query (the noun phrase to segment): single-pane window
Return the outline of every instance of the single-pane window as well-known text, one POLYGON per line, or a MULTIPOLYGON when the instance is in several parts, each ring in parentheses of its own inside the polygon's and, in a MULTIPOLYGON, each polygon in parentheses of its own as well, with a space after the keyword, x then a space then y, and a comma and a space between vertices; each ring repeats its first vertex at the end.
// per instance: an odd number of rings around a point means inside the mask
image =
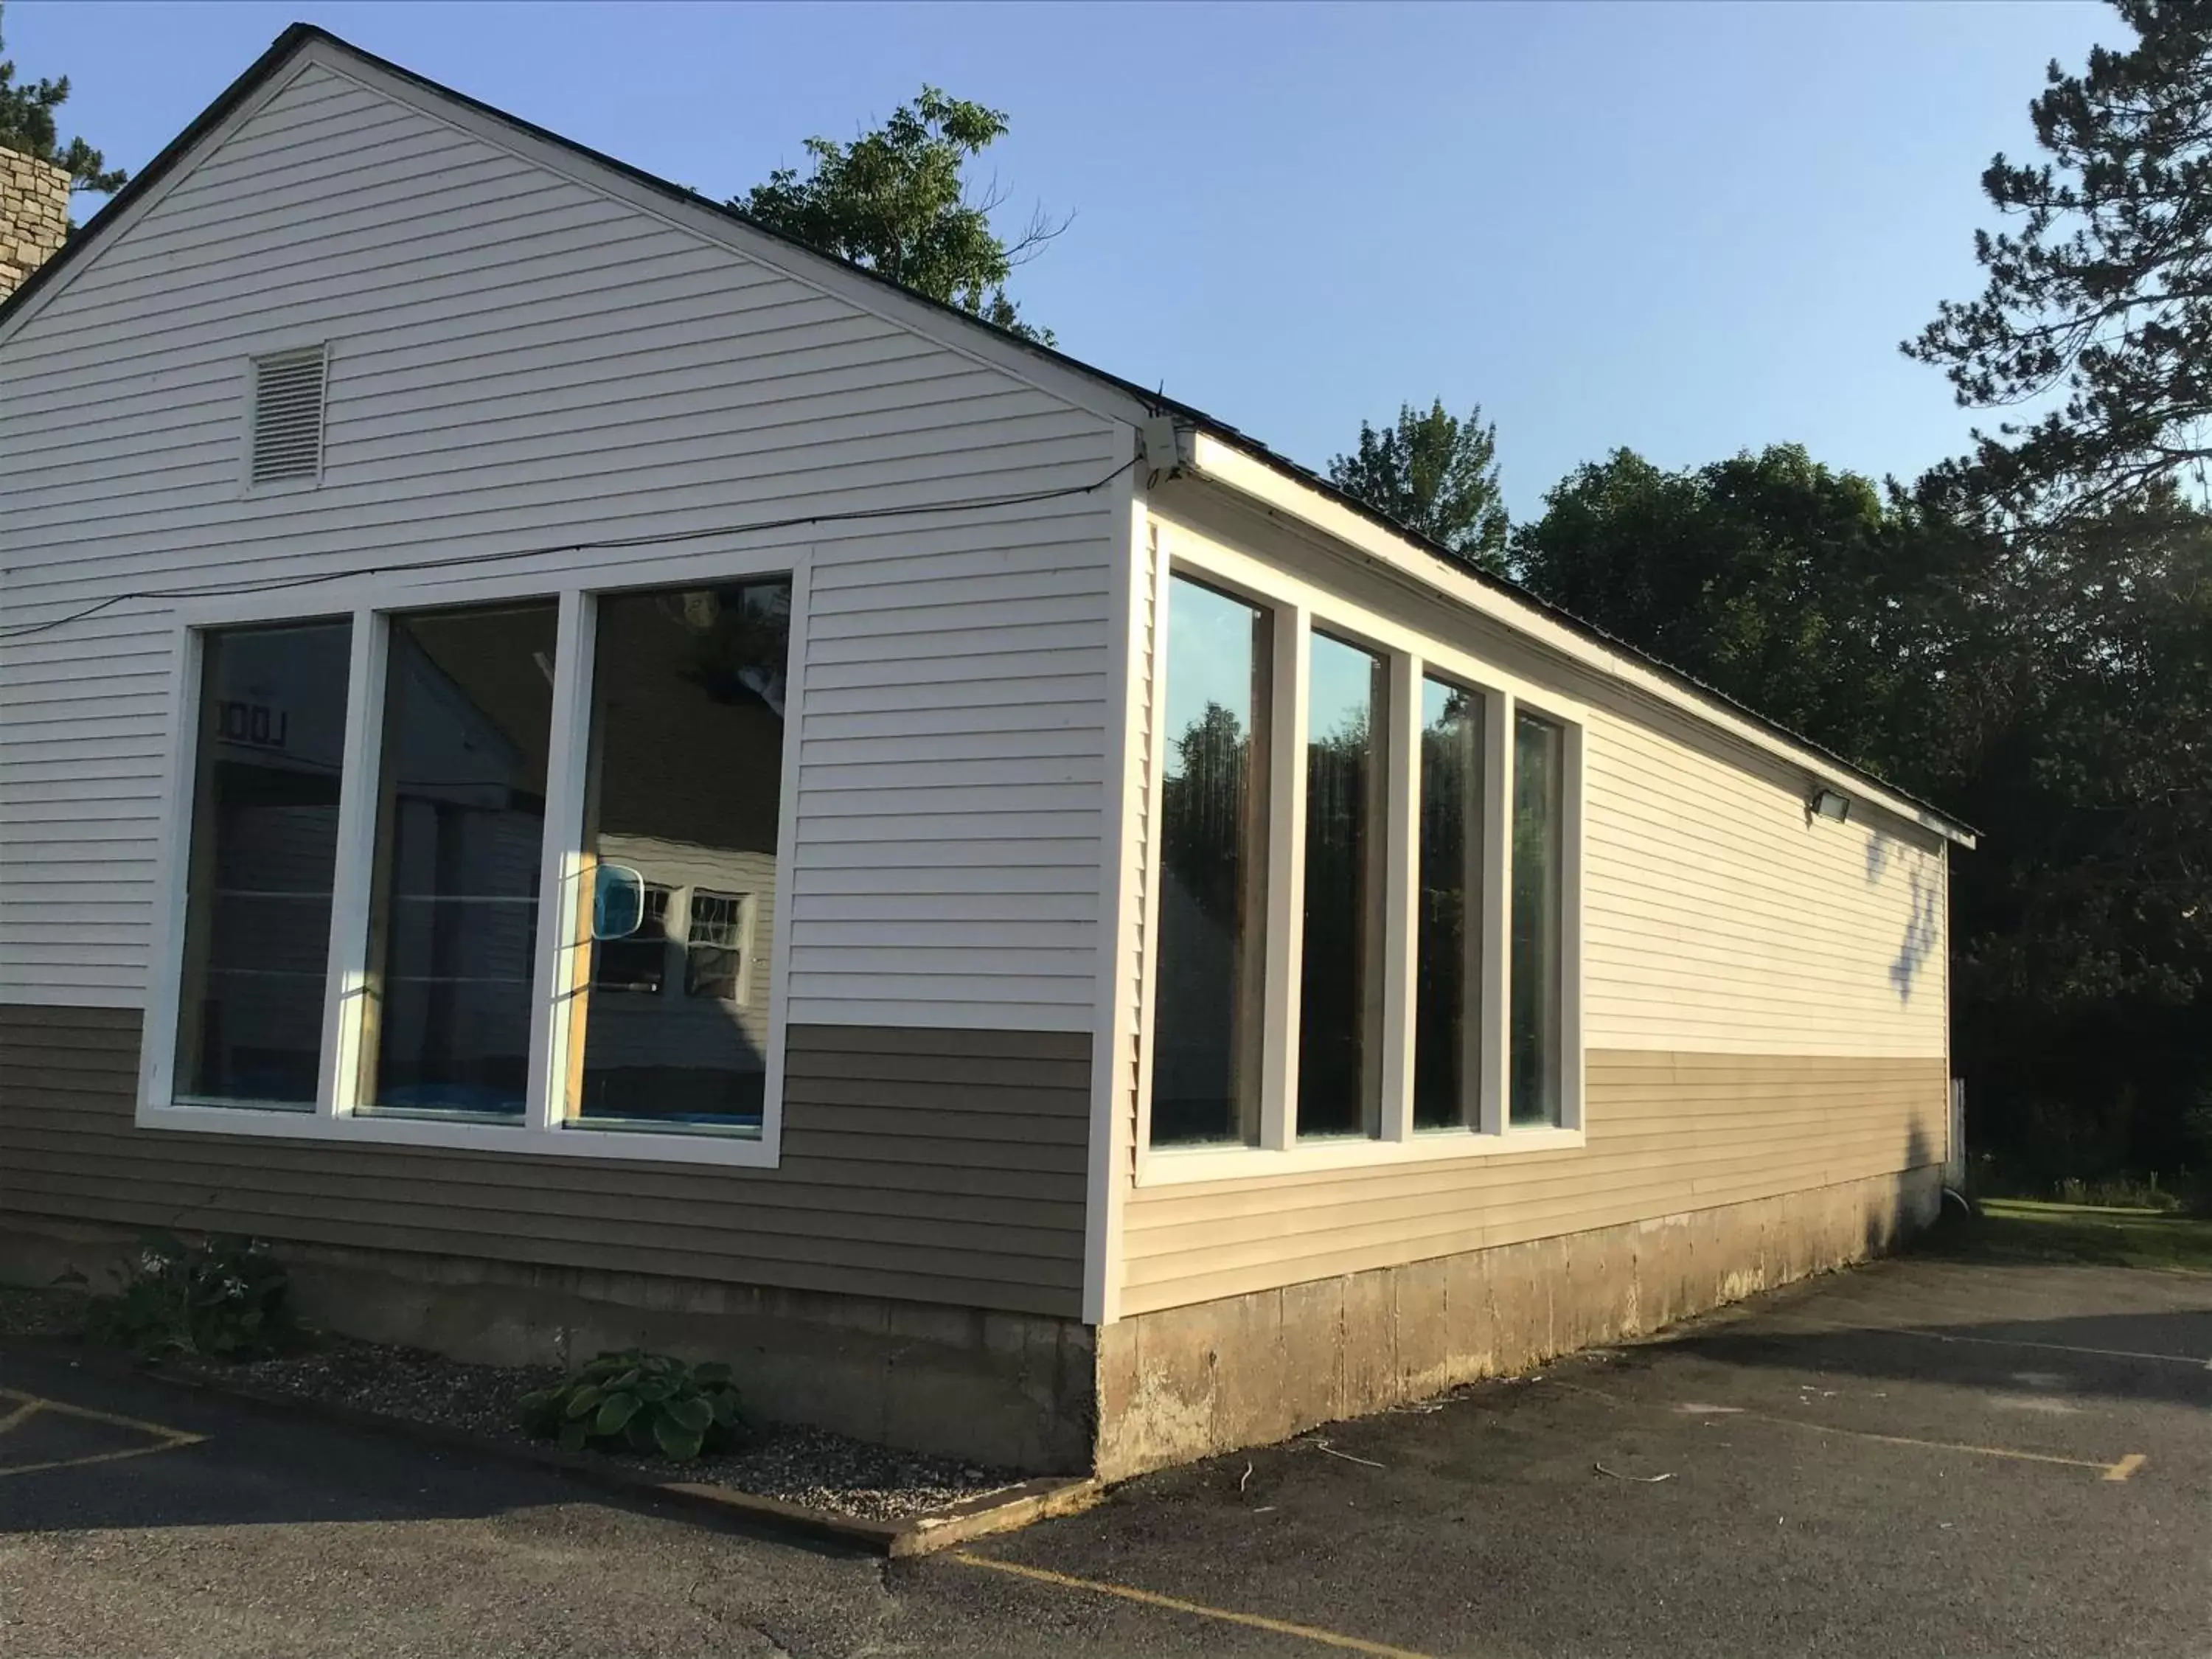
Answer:
POLYGON ((210 632, 204 638, 173 1095, 214 1103, 312 1108, 319 1077, 351 626, 342 620, 210 632))
POLYGON ((1382 864, 1388 665, 1382 658, 1316 632, 1310 638, 1305 855, 1297 1129, 1301 1136, 1376 1133, 1379 1128, 1384 885, 1382 864))
POLYGON ((635 869, 648 885, 689 893, 679 906, 669 900, 659 931, 681 949, 683 982, 659 997, 596 997, 592 959, 619 958, 633 940, 592 940, 588 892, 579 906, 580 935, 571 941, 572 982, 584 988, 570 999, 566 1115, 580 1126, 684 1127, 757 1134, 763 1126, 769 1037, 768 996, 749 994, 754 937, 768 938, 781 889, 780 838, 791 584, 782 577, 716 586, 619 593, 598 600, 582 837, 586 862, 635 869))
POLYGON ((672 894, 669 888, 648 883, 644 885, 639 926, 632 936, 601 942, 593 955, 592 990, 659 995, 666 981, 670 939, 667 929, 668 910, 672 894))
POLYGON ((1420 781, 1413 1118, 1417 1129, 1480 1127, 1480 994, 1485 707, 1480 694, 1430 678, 1423 682, 1420 781))
POLYGON ((1164 688, 1164 758, 1159 805, 1161 890, 1158 896, 1150 1136, 1154 1146, 1249 1142, 1257 1139, 1263 1006, 1267 824, 1267 757, 1272 617, 1267 611, 1178 576, 1170 595, 1164 688))
POLYGON ((1518 712, 1515 732, 1510 912, 1510 1121, 1512 1125, 1559 1125, 1561 1121, 1564 827, 1565 734, 1561 726, 1525 712, 1518 712))
POLYGON ((512 606, 422 613, 391 618, 379 784, 368 963, 373 997, 364 1039, 360 1099, 364 1108, 520 1117, 526 1101, 557 605, 550 600, 512 606))
POLYGON ((692 895, 690 910, 686 975, 686 994, 734 1002, 742 1001, 744 980, 747 902, 744 896, 698 890, 692 895))

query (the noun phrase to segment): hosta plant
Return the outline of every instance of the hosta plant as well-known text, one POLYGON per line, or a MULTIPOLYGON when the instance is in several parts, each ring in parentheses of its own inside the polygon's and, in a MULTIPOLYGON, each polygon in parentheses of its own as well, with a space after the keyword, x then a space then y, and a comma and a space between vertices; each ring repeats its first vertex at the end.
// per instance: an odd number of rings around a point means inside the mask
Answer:
POLYGON ((565 1450, 623 1448, 689 1462, 705 1452, 733 1450, 751 1430, 728 1366, 716 1362, 691 1365, 672 1357, 635 1349, 602 1354, 577 1373, 523 1398, 517 1406, 520 1425, 537 1438, 557 1439, 565 1450))

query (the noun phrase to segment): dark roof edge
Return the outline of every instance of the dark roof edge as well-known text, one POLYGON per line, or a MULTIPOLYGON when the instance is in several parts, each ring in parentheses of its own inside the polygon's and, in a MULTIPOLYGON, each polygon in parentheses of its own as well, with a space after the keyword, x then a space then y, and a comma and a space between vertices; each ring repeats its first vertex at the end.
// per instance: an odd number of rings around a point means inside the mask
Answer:
POLYGON ((86 248, 144 195, 150 191, 209 131, 220 124, 307 39, 319 37, 345 45, 311 25, 295 23, 285 29, 271 45, 180 133, 64 242, 60 249, 37 268, 0 304, 0 326, 77 258, 86 248))
POLYGON ((1176 416, 1253 459, 1300 482, 1441 562, 1603 647, 1649 666, 1698 701, 1712 703, 1972 837, 1978 833, 1956 817, 1605 630, 1553 605, 1518 583, 1480 569, 1442 545, 1385 515, 1315 472, 1206 413, 1049 347, 1006 331, 956 306, 908 289, 865 268, 830 256, 730 207, 368 52, 316 25, 295 21, 68 241, 0 305, 0 326, 170 173, 186 153, 307 44, 320 40, 402 81, 605 167, 658 194, 729 219, 755 234, 873 283, 911 302, 940 313, 1000 341, 1119 391, 1156 413, 1176 416))

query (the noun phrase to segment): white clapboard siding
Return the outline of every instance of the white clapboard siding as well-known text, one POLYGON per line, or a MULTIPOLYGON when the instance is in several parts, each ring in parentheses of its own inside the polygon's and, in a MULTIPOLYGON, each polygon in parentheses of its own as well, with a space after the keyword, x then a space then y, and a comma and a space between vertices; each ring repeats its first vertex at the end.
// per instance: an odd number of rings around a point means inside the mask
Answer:
MULTIPOLYGON (((270 580, 539 548, 515 573, 602 580, 629 555, 561 550, 582 542, 1054 491, 1102 480, 1117 455, 1112 422, 994 365, 560 171, 337 63, 312 59, 70 276, 0 351, 0 628, 38 623, 131 588, 270 580), (330 353, 320 485, 248 490, 244 447, 252 356, 328 342, 330 353)), ((787 851, 791 1021, 1084 1031, 1093 1007, 1107 714, 1110 498, 1104 489, 1045 501, 779 532, 812 560, 795 845, 787 851)), ((138 1006, 143 996, 169 725, 173 612, 136 600, 77 623, 0 644, 0 1000, 138 1006)))

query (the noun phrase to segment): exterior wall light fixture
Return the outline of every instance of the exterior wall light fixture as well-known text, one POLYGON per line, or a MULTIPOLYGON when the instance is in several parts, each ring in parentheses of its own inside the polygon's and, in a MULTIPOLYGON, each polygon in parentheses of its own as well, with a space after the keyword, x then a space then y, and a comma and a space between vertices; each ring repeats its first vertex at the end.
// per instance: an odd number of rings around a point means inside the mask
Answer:
POLYGON ((1849 821, 1851 806, 1850 798, 1822 785, 1815 787, 1807 801, 1808 820, 1815 816, 1838 823, 1849 821))

